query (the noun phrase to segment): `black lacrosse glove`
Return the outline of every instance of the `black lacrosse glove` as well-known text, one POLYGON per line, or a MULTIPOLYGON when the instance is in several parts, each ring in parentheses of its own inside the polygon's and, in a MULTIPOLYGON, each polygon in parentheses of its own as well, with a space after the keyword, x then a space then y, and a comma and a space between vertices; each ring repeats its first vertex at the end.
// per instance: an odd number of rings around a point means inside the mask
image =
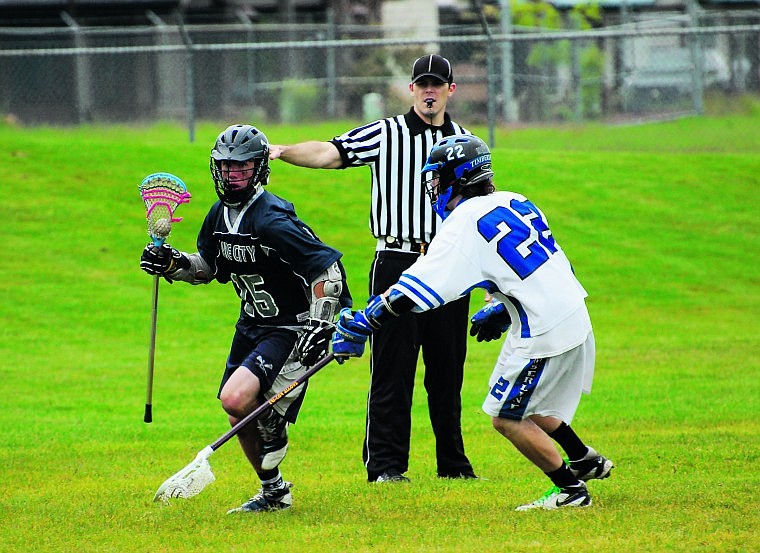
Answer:
POLYGON ((470 336, 476 336, 478 342, 498 339, 510 326, 511 320, 505 306, 501 302, 492 301, 483 308, 474 314, 471 320, 472 325, 470 331, 470 336))
POLYGON ((316 319, 309 319, 308 323, 297 339, 296 348, 301 364, 307 367, 312 366, 327 354, 334 329, 334 324, 328 321, 316 319))
POLYGON ((190 268, 189 260, 182 253, 165 243, 159 247, 155 246, 153 243, 149 243, 142 252, 140 264, 140 268, 148 274, 153 275, 164 276, 169 283, 173 280, 165 274, 180 268, 190 268))

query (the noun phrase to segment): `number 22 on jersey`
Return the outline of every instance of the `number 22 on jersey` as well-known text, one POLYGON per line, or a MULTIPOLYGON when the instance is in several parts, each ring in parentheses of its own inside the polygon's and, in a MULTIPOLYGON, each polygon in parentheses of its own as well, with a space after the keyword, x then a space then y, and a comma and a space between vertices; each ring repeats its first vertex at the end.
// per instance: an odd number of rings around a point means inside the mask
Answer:
POLYGON ((528 200, 520 201, 513 199, 510 203, 510 207, 498 206, 481 218, 477 224, 479 232, 488 243, 497 238, 497 253, 512 269, 522 280, 528 277, 549 259, 551 254, 557 251, 554 239, 549 228, 540 211, 528 200), (518 248, 521 247, 528 254, 524 255, 518 248))

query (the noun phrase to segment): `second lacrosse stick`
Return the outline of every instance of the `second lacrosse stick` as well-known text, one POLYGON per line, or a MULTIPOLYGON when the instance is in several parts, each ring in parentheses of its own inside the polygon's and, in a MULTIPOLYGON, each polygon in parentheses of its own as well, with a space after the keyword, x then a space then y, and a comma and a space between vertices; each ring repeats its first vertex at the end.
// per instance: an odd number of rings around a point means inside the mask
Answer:
POLYGON ((306 381, 334 359, 334 355, 329 353, 307 370, 300 377, 293 381, 286 387, 257 408, 236 424, 227 432, 213 443, 207 446, 197 454, 194 460, 185 467, 166 480, 159 488, 154 496, 154 501, 161 501, 166 503, 173 498, 189 498, 198 494, 209 484, 216 480, 208 461, 209 457, 218 449, 238 433, 242 428, 274 406, 280 400, 306 381))

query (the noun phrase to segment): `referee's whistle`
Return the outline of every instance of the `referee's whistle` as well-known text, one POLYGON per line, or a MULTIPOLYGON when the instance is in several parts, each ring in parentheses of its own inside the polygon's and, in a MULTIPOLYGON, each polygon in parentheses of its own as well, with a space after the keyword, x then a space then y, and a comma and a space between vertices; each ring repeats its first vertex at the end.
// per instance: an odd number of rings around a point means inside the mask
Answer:
POLYGON ((425 101, 427 105, 428 108, 432 108, 433 104, 434 101, 431 99, 426 99, 425 101))

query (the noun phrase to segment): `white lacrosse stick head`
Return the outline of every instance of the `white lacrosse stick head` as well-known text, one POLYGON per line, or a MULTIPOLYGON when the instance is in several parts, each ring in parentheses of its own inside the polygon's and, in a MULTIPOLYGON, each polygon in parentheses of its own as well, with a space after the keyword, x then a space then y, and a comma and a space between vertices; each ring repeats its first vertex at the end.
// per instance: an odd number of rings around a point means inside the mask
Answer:
POLYGON ((145 177, 139 186, 139 190, 146 207, 146 215, 148 226, 148 233, 156 246, 161 246, 169 235, 172 223, 181 221, 181 218, 175 218, 174 213, 180 204, 188 203, 191 197, 183 181, 178 177, 169 173, 155 173, 145 177))
POLYGON ((154 498, 154 502, 161 501, 166 504, 173 498, 182 498, 186 499, 197 495, 208 485, 215 481, 215 477, 211 469, 208 459, 214 451, 210 446, 206 446, 196 457, 193 461, 181 470, 166 480, 159 488, 155 494, 154 498))

